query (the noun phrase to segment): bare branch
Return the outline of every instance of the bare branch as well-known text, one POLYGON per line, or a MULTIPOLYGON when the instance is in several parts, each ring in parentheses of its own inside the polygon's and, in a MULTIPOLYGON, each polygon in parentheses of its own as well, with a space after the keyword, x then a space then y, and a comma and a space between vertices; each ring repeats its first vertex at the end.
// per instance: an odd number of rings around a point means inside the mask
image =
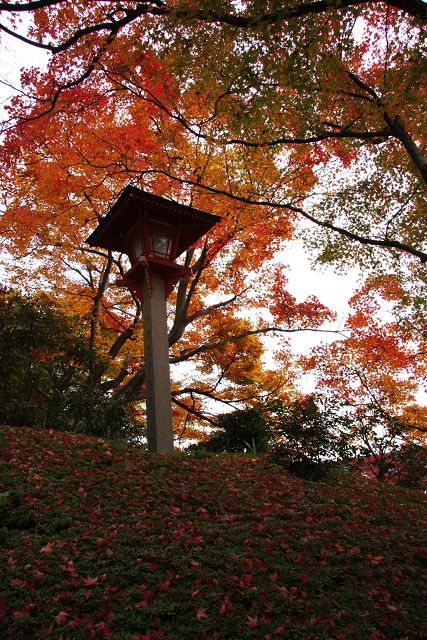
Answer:
POLYGON ((228 401, 223 398, 217 396, 211 391, 204 390, 197 388, 189 387, 184 388, 178 391, 173 391, 172 396, 174 397, 178 395, 189 394, 195 394, 204 396, 216 401, 235 408, 235 401, 228 401))

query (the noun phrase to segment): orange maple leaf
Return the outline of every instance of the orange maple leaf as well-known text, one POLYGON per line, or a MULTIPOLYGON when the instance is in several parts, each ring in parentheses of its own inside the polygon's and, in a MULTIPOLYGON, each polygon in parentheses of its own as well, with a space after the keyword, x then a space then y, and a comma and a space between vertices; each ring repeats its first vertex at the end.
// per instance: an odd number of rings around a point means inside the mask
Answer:
POLYGON ((303 564, 303 559, 305 554, 297 554, 297 558, 294 562, 294 564, 303 564))

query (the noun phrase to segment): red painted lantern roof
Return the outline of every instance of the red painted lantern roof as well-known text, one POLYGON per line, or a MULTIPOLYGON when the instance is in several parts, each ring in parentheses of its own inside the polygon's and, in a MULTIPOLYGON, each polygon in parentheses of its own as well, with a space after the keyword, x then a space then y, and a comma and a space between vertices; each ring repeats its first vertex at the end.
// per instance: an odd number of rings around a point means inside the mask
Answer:
POLYGON ((132 186, 127 186, 122 194, 86 241, 89 245, 126 253, 124 239, 142 216, 169 225, 180 228, 180 233, 176 257, 183 253, 216 224, 222 219, 215 215, 207 213, 149 193, 132 186))

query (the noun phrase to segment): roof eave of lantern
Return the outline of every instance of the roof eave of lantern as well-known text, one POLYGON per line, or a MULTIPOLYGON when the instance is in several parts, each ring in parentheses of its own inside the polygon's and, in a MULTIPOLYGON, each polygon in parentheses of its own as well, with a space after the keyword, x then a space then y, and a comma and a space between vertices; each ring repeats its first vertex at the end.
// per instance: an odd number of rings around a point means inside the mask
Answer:
POLYGON ((126 252, 125 238, 142 216, 150 223, 155 222, 180 229, 180 235, 177 248, 176 257, 180 255, 189 248, 218 222, 222 219, 218 216, 207 213, 149 193, 135 187, 128 185, 107 214, 86 241, 89 245, 120 252, 126 252))

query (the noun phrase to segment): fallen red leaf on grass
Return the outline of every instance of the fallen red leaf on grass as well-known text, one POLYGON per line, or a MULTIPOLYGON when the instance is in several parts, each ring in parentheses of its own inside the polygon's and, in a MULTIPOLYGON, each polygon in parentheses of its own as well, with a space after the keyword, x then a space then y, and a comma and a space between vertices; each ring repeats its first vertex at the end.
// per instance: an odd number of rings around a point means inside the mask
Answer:
POLYGON ((205 611, 208 609, 204 608, 198 608, 196 614, 197 617, 200 621, 201 619, 202 618, 206 618, 206 616, 205 611))
POLYGON ((248 621, 244 623, 244 624, 248 626, 248 628, 253 628, 258 626, 258 622, 257 617, 253 618, 252 619, 249 615, 248 617, 247 615, 248 621))
POLYGON ((65 611, 61 611, 58 615, 53 618, 58 626, 62 623, 67 619, 68 615, 65 611))

